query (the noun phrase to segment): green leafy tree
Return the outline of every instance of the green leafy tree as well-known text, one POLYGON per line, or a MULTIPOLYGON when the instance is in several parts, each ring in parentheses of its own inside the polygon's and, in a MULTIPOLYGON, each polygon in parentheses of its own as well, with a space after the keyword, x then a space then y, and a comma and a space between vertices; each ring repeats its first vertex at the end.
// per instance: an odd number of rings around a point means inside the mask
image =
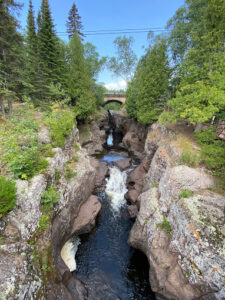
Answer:
POLYGON ((103 68, 106 62, 106 57, 104 57, 100 58, 99 54, 96 50, 96 47, 92 44, 88 42, 89 43, 84 44, 84 57, 86 61, 87 67, 89 73, 92 78, 96 79, 99 73, 103 68))
POLYGON ((81 20, 81 18, 78 12, 78 10, 74 2, 72 6, 72 7, 69 12, 68 21, 66 22, 67 32, 70 40, 74 35, 75 33, 82 39, 85 35, 82 33, 83 27, 81 20))
POLYGON ((92 89, 93 84, 93 80, 90 76, 84 56, 84 48, 78 35, 76 33, 71 39, 69 43, 68 52, 68 61, 70 69, 69 70, 69 85, 68 90, 71 97, 76 108, 77 118, 81 120, 86 118, 93 113, 95 109, 96 101, 92 89))
POLYGON ((114 40, 114 44, 116 48, 116 52, 117 56, 109 59, 108 64, 109 69, 117 76, 121 77, 127 82, 131 79, 134 73, 136 67, 137 59, 136 55, 132 49, 133 38, 131 37, 128 38, 124 36, 125 37, 118 37, 114 40))
POLYGON ((217 113, 224 109, 225 105, 225 62, 224 55, 225 51, 224 46, 225 41, 224 20, 225 6, 224 1, 218 1, 210 0, 205 10, 203 22, 206 26, 207 30, 201 37, 197 34, 193 34, 194 48, 188 50, 187 54, 180 70, 181 80, 176 96, 168 102, 168 107, 173 111, 169 112, 165 112, 161 117, 161 120, 166 120, 170 122, 175 122, 178 118, 187 119, 194 124, 200 123, 208 121, 217 113))
POLYGON ((143 60, 143 66, 140 68, 139 87, 138 95, 136 104, 137 108, 137 117, 138 121, 144 124, 150 124, 157 120, 159 115, 163 109, 165 104, 166 99, 168 96, 170 71, 167 53, 166 39, 158 37, 153 47, 149 49, 146 55, 143 60))

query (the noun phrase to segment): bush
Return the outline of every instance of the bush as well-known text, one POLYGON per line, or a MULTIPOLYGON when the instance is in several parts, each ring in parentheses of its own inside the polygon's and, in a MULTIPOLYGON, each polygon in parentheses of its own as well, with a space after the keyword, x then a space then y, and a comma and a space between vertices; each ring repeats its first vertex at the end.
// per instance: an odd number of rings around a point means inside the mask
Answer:
POLYGON ((202 162, 210 169, 215 173, 213 174, 223 177, 225 176, 225 142, 216 138, 216 127, 211 127, 201 132, 196 133, 195 136, 197 138, 198 144, 202 147, 201 156, 202 162))
POLYGON ((49 211, 54 207, 54 204, 58 203, 59 199, 60 201, 60 197, 59 195, 55 189, 55 188, 51 186, 44 192, 41 198, 41 203, 43 206, 44 211, 48 212, 49 211))
POLYGON ((66 137, 70 134, 73 128, 75 121, 75 115, 72 111, 66 110, 56 109, 47 117, 45 121, 49 129, 51 138, 52 138, 52 145, 55 147, 61 147, 64 145, 66 137))
POLYGON ((41 229, 45 229, 49 227, 49 216, 45 215, 42 215, 39 221, 39 228, 41 229))
POLYGON ((187 189, 183 190, 182 191, 179 195, 178 197, 180 198, 178 199, 190 197, 192 195, 192 191, 191 191, 187 189))
POLYGON ((65 168, 64 173, 66 179, 69 180, 74 177, 76 177, 77 174, 76 171, 74 171, 72 166, 70 164, 66 164, 65 168))
POLYGON ((15 183, 6 179, 5 177, 0 175, 0 218, 6 213, 14 208, 16 200, 16 190, 15 183))
POLYGON ((105 109, 108 110, 113 110, 117 111, 121 109, 121 104, 114 102, 110 103, 109 103, 104 106, 105 109))
POLYGON ((163 219, 162 223, 158 223, 155 225, 159 227, 167 233, 170 238, 171 236, 171 231, 172 231, 170 222, 165 219, 167 218, 163 217, 163 219))
POLYGON ((188 149, 184 150, 182 154, 180 159, 180 163, 183 164, 193 167, 198 167, 198 166, 200 162, 200 158, 199 154, 193 153, 189 150, 188 149))
POLYGON ((23 149, 20 148, 11 152, 15 155, 10 155, 10 158, 7 159, 8 166, 10 167, 10 171, 13 175, 14 178, 30 179, 31 178, 36 174, 41 173, 46 169, 48 165, 48 161, 45 159, 41 157, 41 154, 37 146, 29 148, 30 147, 23 147, 23 149))

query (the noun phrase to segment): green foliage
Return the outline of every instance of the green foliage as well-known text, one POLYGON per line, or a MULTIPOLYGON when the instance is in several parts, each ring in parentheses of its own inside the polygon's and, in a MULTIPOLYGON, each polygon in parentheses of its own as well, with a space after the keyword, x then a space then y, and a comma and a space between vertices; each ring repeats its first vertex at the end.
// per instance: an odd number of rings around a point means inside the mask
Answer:
POLYGON ((179 199, 183 198, 187 198, 191 196, 193 193, 193 192, 187 189, 183 190, 182 191, 179 195, 178 197, 179 199))
POLYGON ((200 162, 200 155, 197 153, 192 153, 191 150, 187 149, 183 150, 180 160, 180 164, 184 164, 192 167, 198 167, 198 166, 200 162))
POLYGON ((11 181, 6 179, 5 177, 0 175, 0 218, 6 213, 14 208, 16 200, 16 190, 15 183, 11 181))
POLYGON ((93 113, 96 107, 96 100, 92 88, 93 84, 93 80, 90 76, 86 62, 84 56, 84 48, 79 37, 75 34, 71 39, 69 43, 68 52, 69 74, 68 90, 69 94, 73 100, 73 104, 75 105, 75 111, 78 119, 81 120, 85 119, 93 113))
POLYGON ((216 127, 209 127, 209 128, 201 132, 196 133, 195 136, 196 137, 198 142, 202 149, 201 152, 201 157, 202 161, 207 167, 208 168, 214 171, 214 174, 223 177, 225 176, 225 148, 224 141, 217 139, 215 131, 216 131, 216 127))
POLYGON ((169 76, 170 72, 168 64, 167 50, 166 43, 165 39, 161 38, 157 38, 155 43, 153 47, 149 49, 146 55, 143 59, 139 82, 140 82, 139 87, 138 95, 136 104, 137 108, 137 117, 138 121, 144 124, 150 124, 157 120, 160 113, 163 110, 165 102, 165 98, 168 92, 169 86, 169 76))
POLYGON ((59 195, 53 186, 51 186, 44 192, 41 198, 41 203, 43 206, 43 210, 47 212, 51 210, 54 206, 54 204, 58 203, 59 199, 60 201, 60 197, 59 195))
POLYGON ((167 221, 165 217, 163 217, 163 221, 160 223, 158 223, 155 225, 159 227, 166 232, 170 238, 172 237, 171 232, 172 230, 171 225, 169 221, 167 221))
POLYGON ((116 110, 117 111, 121 109, 121 104, 114 102, 112 102, 107 104, 103 107, 107 110, 116 110))
POLYGON ((61 176, 61 173, 56 167, 55 172, 55 180, 56 182, 59 181, 59 180, 61 176))
POLYGON ((106 63, 106 57, 104 57, 100 58, 99 53, 96 51, 96 47, 92 44, 88 42, 89 43, 84 44, 84 56, 86 63, 88 72, 90 77, 93 78, 97 78, 97 76, 99 73, 103 68, 106 63))
POLYGON ((50 224, 49 225, 50 220, 48 215, 43 214, 40 219, 39 222, 39 227, 41 230, 44 229, 48 228, 50 224))
POLYGON ((43 158, 43 154, 41 148, 42 146, 38 144, 38 135, 39 126, 38 122, 33 120, 32 114, 34 111, 30 110, 29 107, 22 107, 18 109, 7 123, 7 124, 0 124, 1 156, 1 160, 0 162, 2 166, 6 164, 5 169, 15 178, 30 179, 36 174, 40 173, 44 171, 48 165, 48 161, 43 158))
POLYGON ((132 36, 128 38, 124 36, 125 37, 118 37, 114 40, 114 44, 116 49, 117 55, 117 57, 112 57, 108 62, 108 66, 111 71, 117 76, 121 77, 127 81, 127 82, 131 79, 136 67, 137 58, 135 54, 132 49, 133 40, 132 36))
POLYGON ((45 122, 47 125, 49 129, 51 138, 52 138, 52 145, 55 147, 61 147, 64 145, 66 137, 70 134, 73 128, 75 121, 75 115, 72 111, 58 108, 57 104, 56 107, 48 116, 45 120, 45 122))
POLYGON ((77 176, 77 172, 75 171, 74 170, 73 165, 69 164, 71 163, 69 161, 66 165, 65 164, 64 175, 67 180, 69 180, 77 176))
POLYGON ((81 18, 78 12, 78 10, 75 3, 74 2, 69 12, 68 21, 66 22, 67 32, 70 40, 74 35, 75 34, 76 34, 81 37, 80 38, 84 37, 84 35, 82 32, 83 26, 81 20, 81 18))

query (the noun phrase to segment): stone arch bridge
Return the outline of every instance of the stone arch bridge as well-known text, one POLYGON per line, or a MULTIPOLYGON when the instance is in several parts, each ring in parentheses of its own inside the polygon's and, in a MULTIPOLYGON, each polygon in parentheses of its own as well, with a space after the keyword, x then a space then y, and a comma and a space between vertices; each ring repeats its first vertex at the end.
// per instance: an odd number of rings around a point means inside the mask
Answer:
POLYGON ((120 104, 124 104, 126 100, 126 98, 125 93, 105 93, 104 100, 104 102, 103 106, 109 103, 115 102, 120 104))

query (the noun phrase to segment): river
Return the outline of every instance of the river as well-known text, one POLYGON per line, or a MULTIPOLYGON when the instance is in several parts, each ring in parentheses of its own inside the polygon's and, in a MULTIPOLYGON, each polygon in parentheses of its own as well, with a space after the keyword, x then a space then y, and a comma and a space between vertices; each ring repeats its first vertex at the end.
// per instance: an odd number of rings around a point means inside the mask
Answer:
POLYGON ((120 152, 117 148, 113 146, 113 138, 111 132, 108 138, 109 149, 103 154, 98 156, 99 160, 107 162, 110 168, 110 175, 107 181, 105 192, 97 194, 102 205, 101 211, 97 219, 96 226, 91 233, 72 238, 67 245, 71 248, 72 258, 72 265, 76 276, 84 282, 88 292, 88 300, 146 300, 155 299, 149 284, 149 268, 147 259, 144 254, 130 247, 127 242, 128 238, 133 222, 128 216, 127 211, 127 205, 124 196, 127 190, 126 185, 127 172, 131 171, 136 165, 136 160, 132 159, 131 168, 127 171, 122 172, 116 167, 111 164, 116 161, 125 158, 128 154, 124 152, 120 152))

